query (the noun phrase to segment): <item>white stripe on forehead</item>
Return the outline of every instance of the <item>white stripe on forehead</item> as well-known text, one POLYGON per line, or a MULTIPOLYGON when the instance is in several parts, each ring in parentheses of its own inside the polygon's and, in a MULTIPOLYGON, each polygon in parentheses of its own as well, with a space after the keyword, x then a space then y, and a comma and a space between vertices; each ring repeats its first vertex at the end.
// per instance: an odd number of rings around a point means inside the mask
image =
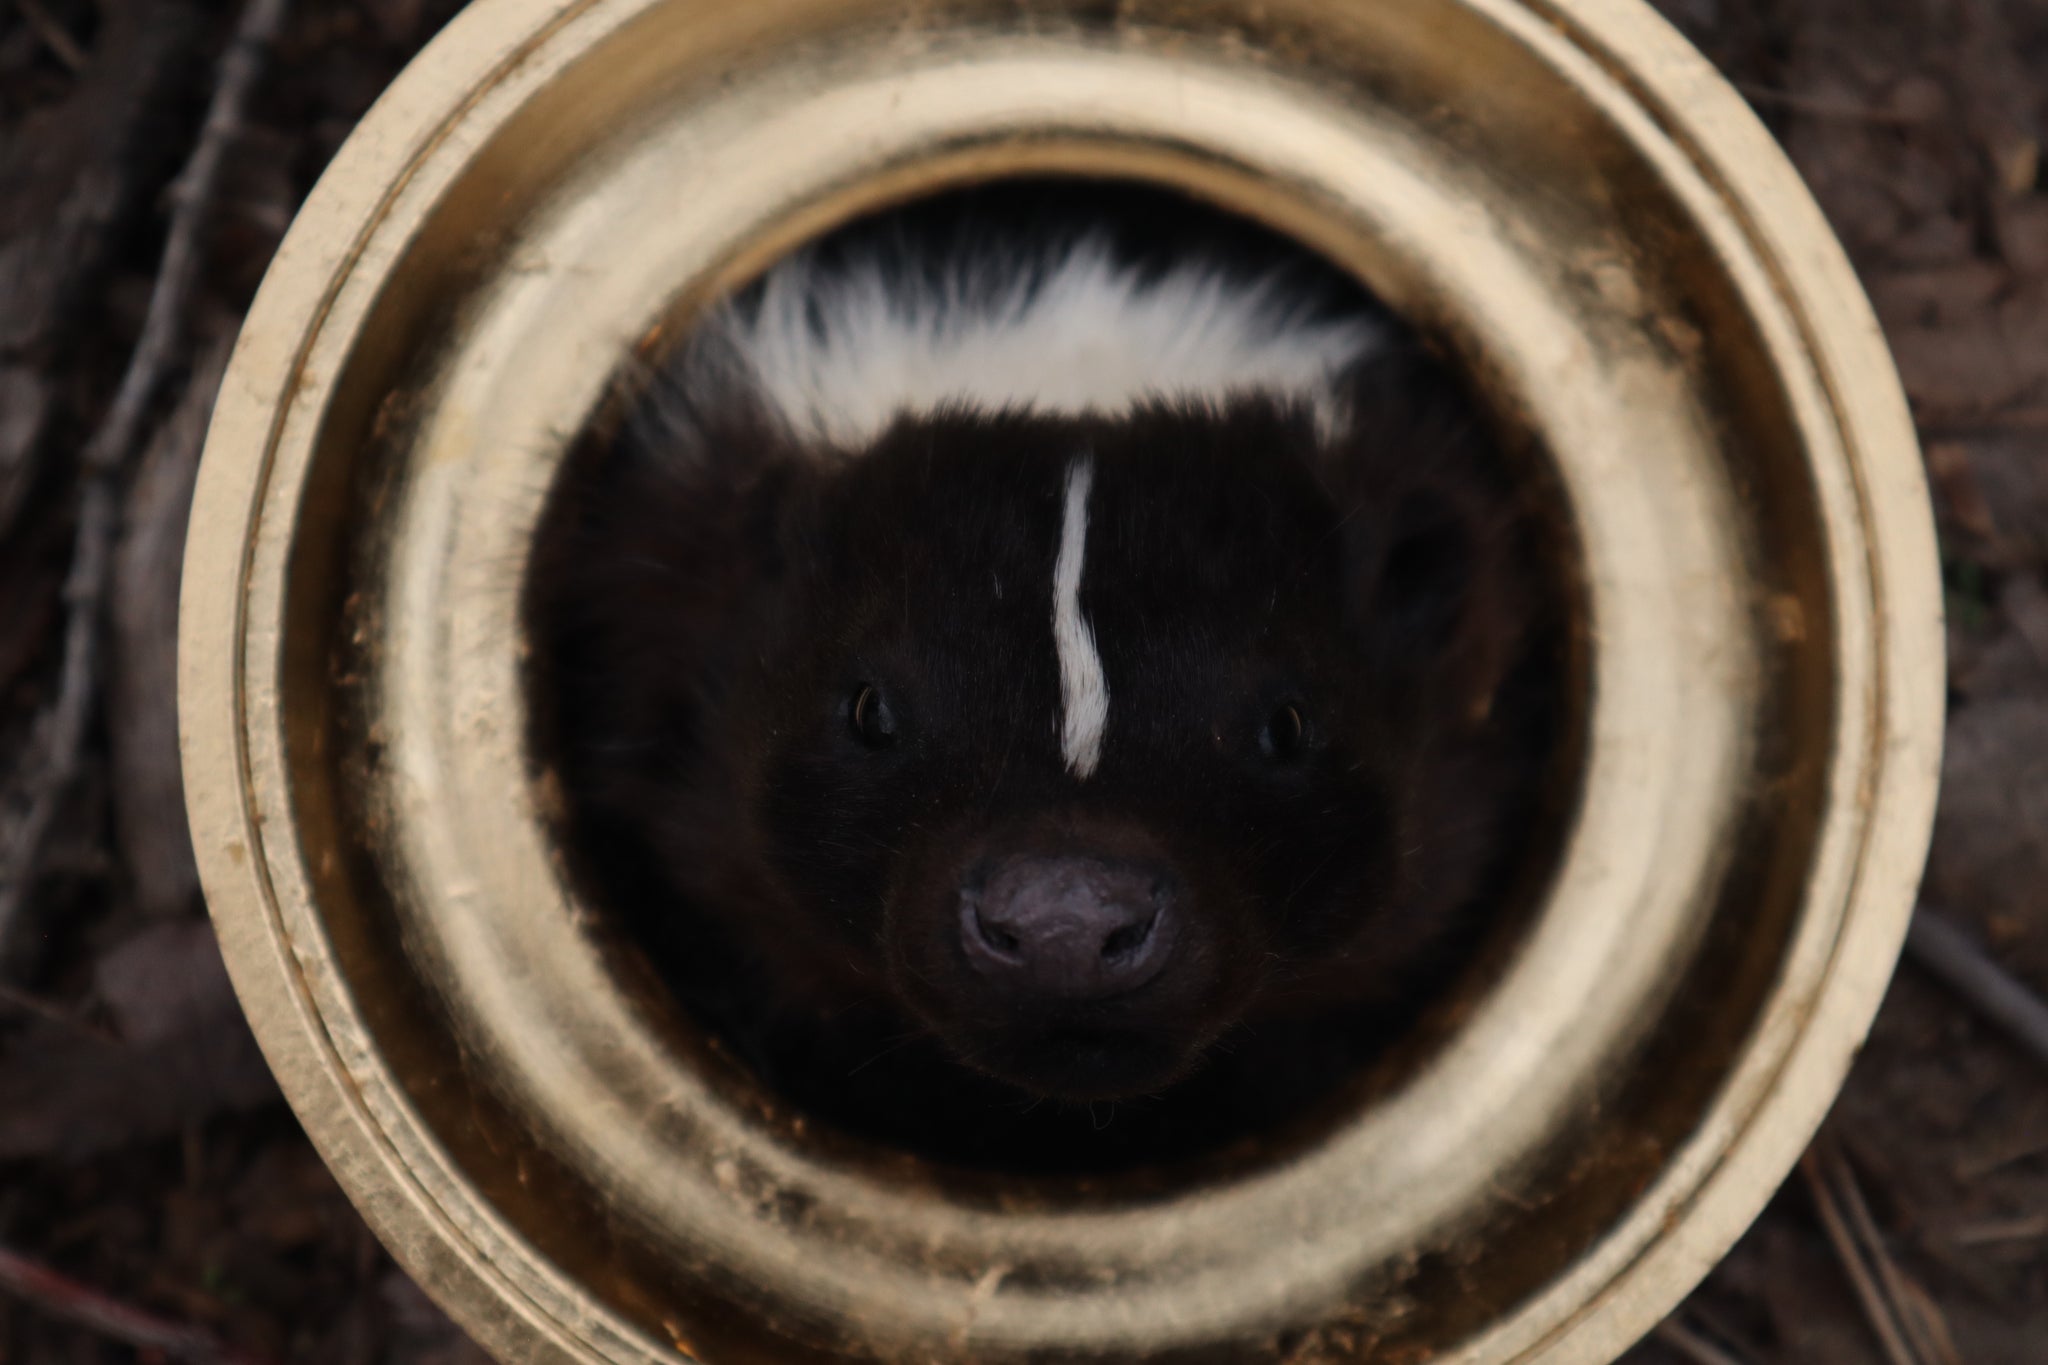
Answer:
POLYGON ((1062 532, 1054 573, 1053 632, 1062 685, 1061 734, 1063 755, 1068 768, 1078 779, 1087 779, 1098 766, 1108 723, 1109 694, 1093 630, 1080 610, 1079 591, 1083 570, 1093 472, 1093 460, 1085 455, 1072 463, 1067 472, 1062 532))
POLYGON ((1047 242, 1037 252, 974 242, 911 272, 881 252, 826 267, 812 252, 799 252, 771 269, 754 295, 714 309, 700 335, 700 362, 734 367, 721 377, 752 389, 797 437, 853 450, 873 441, 900 414, 929 414, 957 404, 982 411, 1117 415, 1150 398, 1214 399, 1257 390, 1305 402, 1327 433, 1339 420, 1335 376, 1378 344, 1382 329, 1375 318, 1316 316, 1312 298, 1293 294, 1275 278, 1245 279, 1212 260, 1192 258, 1153 278, 1117 260, 1104 239, 1047 242))

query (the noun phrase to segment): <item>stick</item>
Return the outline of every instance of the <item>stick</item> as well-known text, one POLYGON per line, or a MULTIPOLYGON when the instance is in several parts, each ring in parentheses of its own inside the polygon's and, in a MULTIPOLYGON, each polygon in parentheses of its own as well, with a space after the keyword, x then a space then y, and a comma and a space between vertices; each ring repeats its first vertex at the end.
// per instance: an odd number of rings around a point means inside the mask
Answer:
POLYGON ((1941 1365, 1958 1365, 1945 1321, 1939 1321, 1939 1313, 1924 1291, 1907 1277, 1890 1253, 1873 1216, 1853 1168, 1838 1144, 1824 1140, 1821 1164, 1831 1180, 1852 1232, 1856 1235, 1885 1292, 1893 1316, 1918 1359, 1941 1365))
POLYGON ((1924 439, 1928 440, 2048 430, 2048 407, 2023 406, 2006 408, 1937 410, 1925 415, 1920 424, 1924 439))
POLYGON ((146 1352, 156 1352, 191 1365, 264 1365, 260 1358, 226 1346, 199 1329, 168 1321, 124 1303, 0 1246, 0 1291, 13 1295, 38 1310, 146 1352))
MULTIPOLYGON (((197 358, 177 407, 148 441, 131 474, 111 570, 103 696, 111 778, 113 832, 137 907, 145 916, 164 917, 190 909, 200 892, 183 802, 175 699, 178 581, 200 451, 228 355, 226 338, 208 344, 197 358)), ((54 844, 45 866, 55 864, 54 844)))
POLYGON ((2044 1065, 2048 1065, 2048 1004, 1994 962, 1961 931, 1945 919, 1923 907, 1914 914, 1907 942, 1907 952, 1916 962, 1989 1021, 1997 1025, 2044 1065))
POLYGON ((37 0, 15 0, 16 9, 36 32, 45 44, 69 70, 75 73, 83 69, 86 63, 86 55, 78 43, 37 0))
POLYGON ((1881 1344, 1889 1365, 1924 1365, 1907 1344, 1880 1285, 1865 1262, 1855 1236, 1821 1166, 1818 1143, 1804 1155, 1799 1166, 1810 1188, 1824 1230, 1852 1286, 1866 1319, 1881 1344))
POLYGON ((1718 1346, 1674 1317, 1666 1320, 1655 1329, 1653 1336, 1658 1342, 1697 1365, 1744 1365, 1739 1358, 1718 1346))
POLYGON ((286 12, 288 0, 251 0, 220 63, 218 82, 190 159, 172 185, 172 216, 162 259, 139 339, 106 416, 80 456, 84 481, 71 566, 63 593, 68 615, 57 698, 40 725, 42 770, 35 774, 29 805, 0 873, 0 965, 8 960, 54 819, 80 771, 86 731, 98 685, 100 623, 126 466, 149 404, 170 364, 183 331, 198 272, 200 237, 228 146, 241 124, 244 109, 286 12))
POLYGON ((107 1043, 119 1043, 119 1038, 59 1005, 34 994, 0 983, 0 1015, 15 1013, 31 1016, 107 1043))
POLYGON ((2048 1135, 2036 1132, 2016 1142, 1988 1151, 1980 1151, 1964 1160, 1959 1160, 1952 1169, 1955 1177, 1959 1182, 1975 1182, 2008 1166, 2037 1156, 2048 1155, 2048 1135))
POLYGON ((1784 109, 1813 118, 1839 120, 1885 127, 1910 127, 1934 121, 1927 115, 1887 110, 1848 100, 1838 100, 1801 94, 1794 91, 1748 83, 1738 83, 1738 91, 1753 104, 1784 109))
POLYGON ((2048 590, 2032 574, 2018 573, 2009 578, 2000 598, 2000 603, 2011 623, 2043 666, 2048 668, 2048 590))
POLYGON ((2018 1241, 2033 1241, 2048 1237, 2048 1213, 2038 1213, 2005 1219, 1985 1221, 1968 1225, 1956 1231, 1949 1239, 1957 1246, 1971 1247, 2018 1241))

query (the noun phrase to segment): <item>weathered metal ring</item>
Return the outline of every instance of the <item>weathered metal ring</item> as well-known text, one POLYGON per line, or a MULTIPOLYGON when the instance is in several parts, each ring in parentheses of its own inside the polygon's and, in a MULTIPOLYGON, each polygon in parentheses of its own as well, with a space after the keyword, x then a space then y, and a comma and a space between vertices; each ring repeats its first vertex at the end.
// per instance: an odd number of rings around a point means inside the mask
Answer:
POLYGON ((1913 431, 1871 314, 1822 218, 1765 132, 1706 64, 1636 0, 1218 0, 949 0, 906 7, 879 0, 480 0, 398 80, 339 154, 276 256, 224 383, 195 504, 184 588, 181 695, 190 814, 209 899, 239 993, 290 1099, 339 1178, 398 1257, 492 1350, 515 1360, 1149 1357, 1605 1362, 1673 1305, 1754 1216, 1822 1116, 1874 1012, 1901 943, 1933 806, 1942 710, 1938 570, 1913 431), (528 763, 517 598, 525 548, 554 466, 631 345, 814 232, 867 207, 959 181, 1046 170, 1167 182, 1293 233, 1347 267, 1464 358, 1504 421, 1548 451, 1569 506, 1585 593, 1585 747, 1576 803, 1540 913, 1455 1031, 1400 1085, 1309 1148, 1172 1187, 1016 1196, 822 1138, 727 1080, 574 901, 547 833, 548 788, 528 763))

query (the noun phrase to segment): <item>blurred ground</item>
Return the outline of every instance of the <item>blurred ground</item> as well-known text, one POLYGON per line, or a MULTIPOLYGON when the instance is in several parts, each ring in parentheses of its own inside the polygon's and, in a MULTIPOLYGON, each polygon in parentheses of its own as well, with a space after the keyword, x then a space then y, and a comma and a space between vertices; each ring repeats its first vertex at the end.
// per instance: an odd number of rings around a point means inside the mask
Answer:
MULTIPOLYGON (((54 821, 16 933, 0 932, 0 1365, 186 1359, 413 1363, 481 1360, 370 1238, 282 1107, 236 1013, 196 897, 176 794, 169 664, 181 509, 220 356, 290 215, 354 120, 454 7, 453 0, 299 0, 235 137, 206 224, 195 295, 119 495, 102 652, 85 709, 80 770, 54 821), (105 1300, 26 1284, 35 1267, 54 1269, 105 1300), (151 1314, 148 1332, 115 1311, 151 1314)), ((1898 354, 1940 503, 1953 650, 1948 770, 1926 897, 2037 993, 2048 993, 2048 199, 2040 147, 2048 119, 2048 8, 2037 0, 1663 0, 1663 8, 1737 83, 1790 151, 1850 250, 1898 354)), ((194 0, 0 0, 0 879, 52 761, 46 717, 62 700, 66 576, 85 502, 81 455, 129 363, 177 198, 171 183, 193 144, 236 13, 194 0)), ((2048 1072, 1911 964, 1904 967, 1808 1175, 1794 1177, 1735 1253, 1630 1365, 2039 1365, 2048 1359, 2048 1072), (1897 1339, 1888 1346, 1850 1278, 1865 1260, 1897 1339)))

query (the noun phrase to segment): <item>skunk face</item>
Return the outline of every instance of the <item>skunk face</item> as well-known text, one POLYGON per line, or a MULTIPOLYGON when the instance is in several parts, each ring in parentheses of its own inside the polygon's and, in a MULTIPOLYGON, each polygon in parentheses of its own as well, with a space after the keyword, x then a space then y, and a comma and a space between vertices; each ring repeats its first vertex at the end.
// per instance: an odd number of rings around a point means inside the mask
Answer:
POLYGON ((809 258, 790 263, 684 344, 624 435, 570 474, 541 532, 528 618, 552 674, 557 762, 595 855, 643 867, 630 915, 681 929, 679 956, 730 963, 694 989, 753 1019, 851 1011, 938 1044, 954 1065, 1039 1097, 1086 1100, 1165 1092, 1240 1023, 1395 993, 1480 884, 1501 801, 1465 789, 1486 776, 1490 711, 1515 654, 1520 542, 1471 485, 1482 465, 1463 400, 1370 318, 1317 319, 1210 263, 1149 275, 1123 270, 1086 239, 1034 256, 970 249, 917 276, 864 256, 830 271, 809 258))
POLYGON ((780 528, 781 573, 747 614, 773 623, 727 714, 746 766, 733 795, 751 806, 772 876, 838 945, 969 1063, 1036 1092, 1079 1098, 1155 1090, 1178 1078, 1288 964, 1352 947, 1387 910, 1395 842, 1388 710, 1349 646, 1358 612, 1346 596, 1341 513, 1302 460, 1315 446, 1307 416, 1254 400, 1222 412, 1158 409, 1124 420, 953 417, 902 422, 858 460, 813 476, 780 528))

